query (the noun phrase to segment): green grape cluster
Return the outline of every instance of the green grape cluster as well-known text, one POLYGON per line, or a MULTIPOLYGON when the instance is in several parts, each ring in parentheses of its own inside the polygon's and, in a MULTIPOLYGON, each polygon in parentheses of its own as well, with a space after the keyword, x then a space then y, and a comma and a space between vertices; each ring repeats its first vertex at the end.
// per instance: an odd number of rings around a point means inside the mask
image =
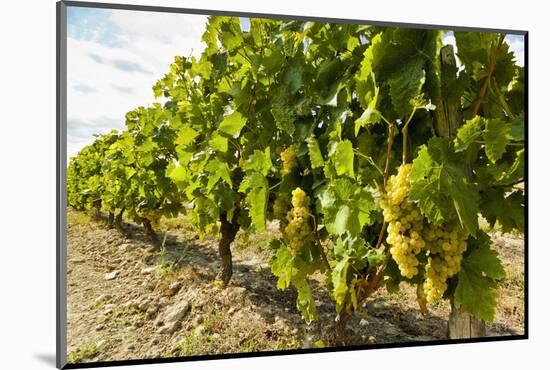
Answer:
POLYGON ((419 263, 417 256, 423 249, 426 244, 422 235, 423 225, 423 218, 417 206, 408 200, 407 196, 410 188, 410 184, 408 178, 411 168, 411 164, 404 164, 398 169, 398 173, 390 178, 387 183, 386 192, 381 199, 380 204, 383 210, 383 216, 388 225, 388 235, 386 240, 389 245, 391 245, 390 252, 393 258, 397 263, 402 275, 408 278, 414 277, 419 271, 418 267, 419 263))
POLYGON ((288 243, 289 247, 295 251, 298 251, 307 243, 311 236, 312 230, 309 221, 310 210, 309 209, 309 198, 303 190, 298 187, 292 191, 292 209, 288 212, 287 217, 288 224, 284 229, 284 235, 288 243))
POLYGON ((285 175, 290 173, 297 167, 298 163, 297 157, 298 149, 299 148, 298 144, 293 144, 280 153, 281 159, 283 163, 282 174, 285 175))
POLYGON ((276 198, 273 204, 273 212, 275 219, 278 219, 282 224, 286 225, 286 217, 289 207, 290 207, 289 194, 284 192, 280 192, 276 194, 276 198))
POLYGON ((465 230, 448 225, 444 226, 429 225, 425 231, 425 237, 430 252, 425 269, 426 279, 423 286, 424 292, 428 303, 433 303, 443 296, 447 288, 447 280, 459 272, 461 267, 462 256, 467 248, 467 241, 468 234, 465 230))

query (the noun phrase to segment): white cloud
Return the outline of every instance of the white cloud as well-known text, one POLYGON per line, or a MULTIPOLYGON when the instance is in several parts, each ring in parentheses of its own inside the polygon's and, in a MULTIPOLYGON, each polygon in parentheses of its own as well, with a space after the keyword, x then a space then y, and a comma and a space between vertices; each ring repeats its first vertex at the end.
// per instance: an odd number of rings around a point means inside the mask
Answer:
POLYGON ((123 130, 125 113, 139 106, 145 106, 154 102, 152 87, 168 70, 175 55, 194 55, 198 57, 204 48, 200 40, 205 27, 206 17, 198 15, 171 14, 118 10, 105 12, 106 22, 87 22, 85 14, 72 25, 74 38, 68 37, 68 81, 67 85, 68 121, 68 134, 67 145, 68 157, 74 156, 80 149, 94 140, 93 133, 105 133, 114 129, 123 130), (97 28, 104 27, 108 21, 109 42, 104 41, 105 31, 97 28), (75 27, 88 28, 81 31, 75 27))

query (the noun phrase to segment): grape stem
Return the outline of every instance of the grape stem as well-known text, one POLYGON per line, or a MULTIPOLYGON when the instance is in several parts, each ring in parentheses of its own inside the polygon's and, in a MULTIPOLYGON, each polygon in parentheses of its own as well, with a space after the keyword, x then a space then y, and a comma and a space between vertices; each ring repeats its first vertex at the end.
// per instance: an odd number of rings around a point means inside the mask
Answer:
POLYGON ((407 145, 408 131, 408 127, 417 109, 417 107, 413 107, 413 109, 410 114, 402 130, 403 140, 403 146, 402 161, 403 163, 407 163, 407 145))
POLYGON ((383 174, 384 180, 384 188, 386 187, 387 181, 389 177, 389 167, 391 159, 391 154, 392 154, 391 150, 393 143, 393 139, 394 127, 392 124, 388 123, 388 141, 385 166, 383 174))
POLYGON ((384 175, 384 173, 381 168, 377 165, 376 164, 372 158, 362 153, 357 149, 354 148, 353 150, 355 154, 365 159, 382 175, 384 175))

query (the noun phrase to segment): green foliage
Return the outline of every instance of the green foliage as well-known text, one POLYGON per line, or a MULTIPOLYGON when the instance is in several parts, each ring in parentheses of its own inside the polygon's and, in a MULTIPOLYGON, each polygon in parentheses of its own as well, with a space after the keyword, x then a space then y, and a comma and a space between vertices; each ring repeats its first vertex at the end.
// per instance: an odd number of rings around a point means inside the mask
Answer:
MULTIPOLYGON (((386 246, 380 202, 385 180, 403 161, 412 163, 408 200, 419 207, 426 223, 464 227, 470 235, 469 248, 450 298, 467 311, 487 321, 493 319, 497 282, 501 277, 498 258, 477 223, 480 213, 492 224, 498 222, 505 231, 524 230, 524 189, 517 186, 524 181, 524 69, 516 66, 507 44, 495 33, 456 32, 457 54, 464 69, 441 65, 442 31, 257 19, 251 19, 249 31, 242 31, 238 17, 210 17, 202 38, 206 46, 200 58, 176 56, 165 76, 153 86, 154 95, 165 100, 127 113, 125 131, 99 137, 93 145, 82 150, 69 164, 67 181, 69 205, 89 209, 97 198, 110 210, 125 209, 135 221, 175 216, 188 204, 190 220, 201 234, 213 227, 223 214, 246 232, 264 231, 275 200, 299 187, 313 202, 301 221, 311 227, 312 237, 301 250, 290 249, 284 238, 270 243, 272 272, 278 277, 278 289, 294 288, 298 293, 297 307, 308 322, 317 318, 310 276, 319 272, 327 274, 326 287, 336 302, 337 311, 354 309, 371 293, 364 290, 386 284, 389 291, 397 291, 400 282, 423 284, 423 273, 410 280, 402 277, 386 246), (458 130, 449 130, 449 137, 436 137, 435 114, 445 110, 444 102, 458 109, 458 130), (280 151, 292 147, 293 151, 291 168, 284 172, 280 151), (476 116, 471 118, 472 103, 480 96, 485 81, 490 82, 476 116), (493 54, 497 56, 493 76, 487 76, 493 54), (378 286, 371 285, 377 274, 384 277, 378 286)), ((428 258, 426 249, 417 255, 422 271, 428 258)), ((454 57, 451 46, 445 46, 445 52, 454 57)), ((280 216, 282 225, 289 220, 280 216)))
POLYGON ((469 312, 479 319, 489 322, 493 321, 495 312, 497 293, 497 282, 505 277, 505 272, 496 252, 490 249, 490 240, 488 236, 480 233, 476 241, 471 243, 471 253, 465 257, 462 263, 462 268, 458 275, 458 281, 454 295, 454 302, 456 306, 469 312))

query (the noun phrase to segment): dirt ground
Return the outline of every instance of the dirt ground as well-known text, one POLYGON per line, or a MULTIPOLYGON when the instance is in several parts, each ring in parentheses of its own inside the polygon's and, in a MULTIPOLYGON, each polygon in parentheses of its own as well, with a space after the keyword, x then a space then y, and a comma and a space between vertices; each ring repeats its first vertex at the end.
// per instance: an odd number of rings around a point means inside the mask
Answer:
MULTIPOLYGON (((229 287, 223 289, 214 281, 218 270, 217 241, 214 237, 200 240, 185 219, 165 221, 159 234, 165 245, 159 252, 144 240, 141 228, 131 224, 124 224, 124 232, 106 228, 105 222, 92 221, 86 214, 68 210, 68 285, 67 289, 68 327, 68 362, 90 362, 212 354, 251 352, 329 346, 335 344, 334 331, 335 306, 320 284, 312 283, 320 319, 309 325, 305 324, 295 306, 295 291, 277 291, 276 281, 267 264, 270 255, 266 250, 270 235, 253 235, 247 241, 240 233, 233 246, 234 274, 229 287)), ((381 290, 367 302, 364 311, 353 314, 346 327, 346 344, 393 343, 445 339, 449 306, 447 301, 434 306, 425 317, 420 313, 413 288, 403 285, 400 293, 389 295, 381 290)), ((501 287, 496 319, 488 328, 488 335, 496 336, 524 334, 524 290, 523 263, 524 242, 522 237, 493 233, 494 246, 505 263, 507 275, 501 287)))

